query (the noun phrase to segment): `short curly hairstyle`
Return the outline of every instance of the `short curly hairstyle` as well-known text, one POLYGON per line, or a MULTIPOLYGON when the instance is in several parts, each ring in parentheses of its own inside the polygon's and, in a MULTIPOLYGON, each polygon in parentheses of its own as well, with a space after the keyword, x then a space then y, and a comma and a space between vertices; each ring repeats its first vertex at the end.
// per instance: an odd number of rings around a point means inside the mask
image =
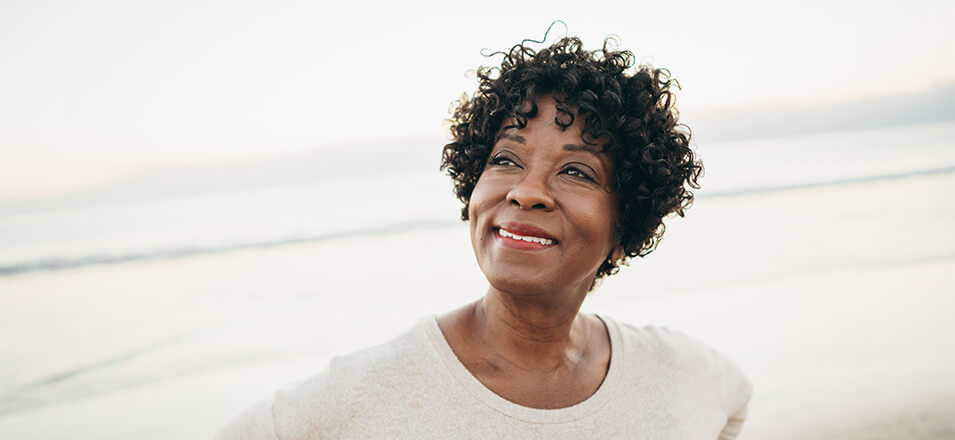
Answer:
POLYGON ((563 130, 572 125, 576 116, 584 118, 583 139, 610 139, 601 147, 614 163, 613 189, 618 195, 619 209, 613 236, 624 253, 618 260, 611 253, 598 269, 595 281, 618 272, 620 264, 627 264, 632 257, 647 255, 656 248, 665 230, 663 218, 672 213, 682 216, 693 200, 693 194, 686 186, 697 189, 704 167, 690 147, 691 132, 687 126, 679 123, 672 87, 680 88, 667 70, 645 65, 635 67, 634 56, 630 51, 615 49, 617 41, 613 36, 605 39, 601 50, 586 51, 578 37, 565 37, 548 47, 536 50, 528 46, 528 39, 504 52, 496 52, 487 56, 504 56, 500 67, 482 67, 477 70, 479 89, 472 96, 463 95, 452 107, 449 121, 452 141, 444 146, 441 167, 453 179, 455 195, 464 203, 461 220, 467 220, 470 197, 487 162, 489 154, 502 131, 515 125, 501 126, 507 121, 516 121, 517 128, 523 128, 537 113, 535 98, 549 93, 558 102, 556 122, 563 130))

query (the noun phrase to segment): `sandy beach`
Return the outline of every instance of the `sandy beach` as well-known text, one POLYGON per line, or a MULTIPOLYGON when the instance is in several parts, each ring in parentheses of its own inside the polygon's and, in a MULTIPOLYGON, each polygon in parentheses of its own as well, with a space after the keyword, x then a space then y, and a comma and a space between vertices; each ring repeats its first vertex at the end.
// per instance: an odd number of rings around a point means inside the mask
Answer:
MULTIPOLYGON (((608 314, 625 323, 663 325, 693 335, 736 360, 755 383, 756 391, 741 439, 951 439, 955 434, 955 248, 955 208, 944 195, 955 191, 955 174, 949 173, 726 197, 700 197, 685 219, 672 219, 660 249, 605 282, 584 305, 585 311, 608 314)), ((14 439, 136 439, 208 438, 233 415, 281 386, 317 373, 331 357, 389 339, 425 315, 442 312, 482 295, 485 281, 474 263, 465 224, 442 228, 186 258, 93 266, 58 272, 33 272, 0 279, 0 355, 4 360, 0 369, 0 437, 14 439)))

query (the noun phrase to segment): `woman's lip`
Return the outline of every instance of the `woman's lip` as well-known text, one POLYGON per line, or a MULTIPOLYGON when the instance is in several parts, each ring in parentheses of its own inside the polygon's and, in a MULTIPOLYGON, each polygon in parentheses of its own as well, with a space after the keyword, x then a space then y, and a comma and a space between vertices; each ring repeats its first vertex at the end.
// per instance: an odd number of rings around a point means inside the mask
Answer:
POLYGON ((557 240, 542 229, 533 225, 517 223, 515 222, 506 222, 499 225, 498 227, 514 234, 527 237, 532 237, 541 238, 553 240, 556 244, 557 240))
POLYGON ((500 234, 500 228, 493 228, 493 237, 503 246, 514 249, 528 251, 541 250, 551 248, 557 245, 556 240, 552 243, 548 244, 526 241, 504 236, 500 234))

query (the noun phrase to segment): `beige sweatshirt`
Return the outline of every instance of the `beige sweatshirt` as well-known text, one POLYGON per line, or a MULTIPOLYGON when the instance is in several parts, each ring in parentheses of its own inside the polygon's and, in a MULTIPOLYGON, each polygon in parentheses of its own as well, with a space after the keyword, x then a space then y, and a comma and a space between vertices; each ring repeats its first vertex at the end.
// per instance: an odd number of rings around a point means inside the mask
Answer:
POLYGON ((591 397, 570 407, 548 410, 525 407, 504 399, 485 387, 458 361, 432 316, 392 341, 346 356, 334 358, 325 371, 292 387, 277 392, 272 398, 244 412, 221 431, 216 439, 268 439, 272 440, 337 439, 626 439, 669 440, 734 439, 741 430, 753 386, 734 363, 693 338, 664 327, 622 325, 602 316, 610 334, 611 358, 606 379, 591 397))

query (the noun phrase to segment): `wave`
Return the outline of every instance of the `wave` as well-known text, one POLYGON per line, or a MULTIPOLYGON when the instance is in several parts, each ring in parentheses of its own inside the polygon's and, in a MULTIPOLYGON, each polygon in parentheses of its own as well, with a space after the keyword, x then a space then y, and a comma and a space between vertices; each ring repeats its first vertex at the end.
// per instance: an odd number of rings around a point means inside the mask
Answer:
POLYGON ((886 174, 864 176, 822 181, 749 188, 744 188, 700 194, 702 198, 709 198, 741 196, 775 192, 847 185, 852 184, 902 179, 912 177, 948 174, 955 173, 955 166, 945 167, 886 174))
MULTIPOLYGON (((0 266, 0 277, 17 275, 30 272, 43 271, 57 271, 81 268, 87 266, 171 259, 255 249, 265 249, 296 244, 312 243, 338 239, 390 234, 420 230, 428 230, 459 225, 461 221, 438 221, 431 219, 422 219, 366 228, 304 236, 289 237, 273 240, 265 240, 206 247, 192 246, 136 252, 112 255, 93 255, 71 258, 52 258, 0 266)), ((703 199, 745 196, 786 191, 846 185, 880 181, 894 180, 912 177, 948 174, 955 173, 955 166, 945 167, 824 181, 734 189, 714 192, 702 192, 697 196, 703 199)))
POLYGON ((276 240, 266 240, 205 247, 191 246, 112 255, 94 255, 72 258, 53 258, 0 266, 0 276, 9 276, 36 271, 55 271, 71 269, 94 265, 117 264, 140 261, 161 260, 255 249, 265 249, 294 244, 310 243, 345 238, 392 234, 417 230, 445 227, 461 223, 452 221, 418 220, 420 221, 404 222, 368 228, 305 236, 290 237, 276 240))

